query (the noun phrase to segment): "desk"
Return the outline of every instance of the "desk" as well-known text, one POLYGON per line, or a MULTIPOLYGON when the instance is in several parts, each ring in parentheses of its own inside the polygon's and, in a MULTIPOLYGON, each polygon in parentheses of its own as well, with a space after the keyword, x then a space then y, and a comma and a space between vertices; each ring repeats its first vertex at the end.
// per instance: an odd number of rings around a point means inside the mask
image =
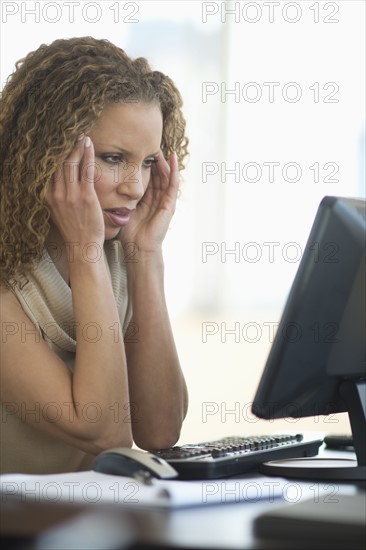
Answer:
MULTIPOLYGON (((283 500, 277 499, 272 502, 263 501, 205 506, 168 511, 155 509, 146 511, 106 505, 92 505, 87 506, 13 502, 13 499, 4 504, 1 523, 2 539, 6 538, 7 547, 15 549, 32 549, 43 550, 55 548, 108 550, 114 548, 141 548, 156 547, 171 548, 250 549, 254 550, 275 548, 284 549, 284 541, 261 541, 253 535, 253 522, 261 513, 286 505, 283 500), (89 535, 93 538, 94 547, 90 541, 85 545, 79 546, 76 539, 89 535), (53 538, 44 538, 45 529, 53 525, 53 538), (98 537, 102 537, 103 546, 98 541, 98 537)), ((287 502, 318 498, 332 502, 339 493, 355 494, 357 489, 356 485, 321 482, 302 482, 295 480, 288 480, 287 502)), ((343 548, 332 541, 331 549, 343 548)), ((288 542, 288 548, 295 548, 293 542, 288 542)), ((308 541, 302 548, 309 548, 308 541)), ((311 545, 314 550, 318 549, 317 545, 311 545)), ((301 548, 301 540, 296 548, 301 548)))

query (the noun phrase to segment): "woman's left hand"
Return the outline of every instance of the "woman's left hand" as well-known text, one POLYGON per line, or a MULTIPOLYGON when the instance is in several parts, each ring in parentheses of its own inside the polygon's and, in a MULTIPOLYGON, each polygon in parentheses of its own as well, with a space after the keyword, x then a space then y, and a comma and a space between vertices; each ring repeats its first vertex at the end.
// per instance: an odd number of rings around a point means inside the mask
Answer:
POLYGON ((170 153, 169 164, 165 159, 161 150, 160 150, 155 163, 151 166, 151 174, 149 183, 145 192, 132 215, 128 225, 122 228, 119 234, 119 239, 123 245, 134 243, 140 252, 152 252, 159 251, 167 231, 175 209, 179 185, 179 174, 177 157, 175 153, 170 153))

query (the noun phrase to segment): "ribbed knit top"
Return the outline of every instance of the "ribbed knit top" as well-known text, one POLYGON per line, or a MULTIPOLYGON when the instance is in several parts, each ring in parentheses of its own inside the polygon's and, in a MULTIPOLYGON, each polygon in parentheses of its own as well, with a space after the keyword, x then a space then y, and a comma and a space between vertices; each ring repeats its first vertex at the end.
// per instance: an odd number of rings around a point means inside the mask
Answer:
MULTIPOLYGON (((28 278, 29 282, 22 287, 18 286, 13 290, 23 309, 52 350, 67 364, 68 368, 72 371, 76 351, 75 328, 71 289, 61 275, 46 250, 41 260, 28 278)), ((90 469, 94 457, 49 436, 23 421, 13 413, 15 404, 1 403, 1 434, 0 457, 1 473, 13 472, 24 473, 55 473, 90 469)), ((125 334, 132 315, 127 293, 127 273, 121 245, 118 241, 106 241, 103 254, 110 277, 121 324, 125 334)))

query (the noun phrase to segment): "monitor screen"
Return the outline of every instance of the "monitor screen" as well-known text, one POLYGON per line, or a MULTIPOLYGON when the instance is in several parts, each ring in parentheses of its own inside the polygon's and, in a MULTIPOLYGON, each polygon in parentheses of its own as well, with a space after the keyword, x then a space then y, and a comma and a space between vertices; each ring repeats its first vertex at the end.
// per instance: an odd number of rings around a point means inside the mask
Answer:
POLYGON ((267 419, 324 415, 347 411, 350 415, 351 427, 354 432, 355 422, 363 427, 365 434, 366 397, 364 381, 366 377, 366 300, 365 293, 366 283, 365 260, 366 238, 366 200, 327 196, 321 201, 300 263, 283 312, 252 406, 253 413, 258 417, 267 419), (346 380, 356 385, 352 395, 341 390, 346 380), (354 393, 359 394, 359 406, 353 409, 354 393))

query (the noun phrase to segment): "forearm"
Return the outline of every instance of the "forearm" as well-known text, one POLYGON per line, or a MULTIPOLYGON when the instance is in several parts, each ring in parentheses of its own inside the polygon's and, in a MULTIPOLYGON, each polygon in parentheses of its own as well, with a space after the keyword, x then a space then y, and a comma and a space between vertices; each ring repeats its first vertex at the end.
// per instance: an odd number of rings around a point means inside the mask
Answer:
POLYGON ((80 423, 86 419, 85 435, 105 442, 103 446, 117 445, 128 445, 132 443, 131 425, 120 420, 126 416, 129 401, 126 359, 122 331, 116 334, 116 327, 120 327, 119 317, 108 273, 103 258, 93 264, 80 258, 70 263, 70 281, 72 292, 76 330, 77 347, 72 382, 72 394, 75 414, 80 423), (91 409, 98 419, 88 420, 85 412, 92 403, 91 409))
POLYGON ((173 445, 178 439, 182 423, 186 413, 188 400, 186 386, 179 362, 166 305, 164 291, 164 267, 161 252, 154 254, 139 254, 138 262, 128 264, 129 293, 132 300, 133 320, 137 331, 135 341, 131 342, 126 341, 130 398, 135 413, 133 419, 132 428, 135 442, 139 447, 152 449, 161 448, 173 445))

